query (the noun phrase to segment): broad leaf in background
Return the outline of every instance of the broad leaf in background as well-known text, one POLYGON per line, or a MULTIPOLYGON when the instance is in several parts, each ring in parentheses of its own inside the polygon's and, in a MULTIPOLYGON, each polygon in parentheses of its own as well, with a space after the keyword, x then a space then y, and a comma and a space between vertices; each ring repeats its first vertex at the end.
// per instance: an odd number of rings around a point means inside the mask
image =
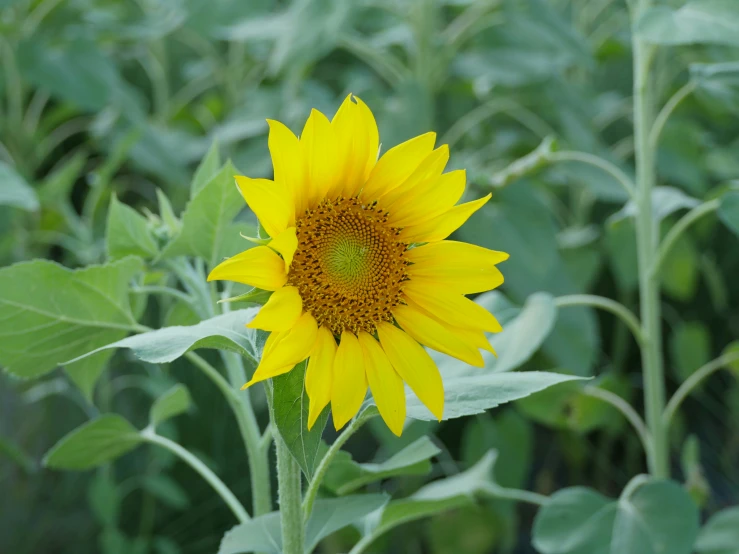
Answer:
MULTIPOLYGON (((673 187, 660 186, 655 188, 652 192, 652 208, 653 216, 658 222, 664 218, 679 210, 694 208, 700 204, 699 200, 687 195, 682 191, 673 187)), ((617 221, 629 217, 634 218, 637 213, 637 207, 633 200, 629 200, 620 211, 611 216, 610 221, 617 221)))
MULTIPOLYGON (((444 381, 445 400, 443 418, 445 420, 481 413, 505 403, 525 397, 559 383, 581 379, 581 377, 548 372, 530 371, 518 373, 490 373, 485 375, 463 376, 455 378, 446 377, 444 381)), ((407 416, 414 419, 433 421, 436 419, 431 413, 410 390, 406 388, 407 416)))
POLYGON ((383 463, 358 463, 353 461, 348 453, 340 451, 332 462, 322 484, 338 495, 342 495, 352 492, 366 484, 401 475, 425 475, 431 471, 430 459, 439 453, 439 449, 427 436, 423 436, 404 448, 383 463))
POLYGON ((247 522, 234 527, 223 535, 217 554, 240 554, 254 552, 269 554, 282 554, 282 542, 279 512, 273 512, 255 518, 247 522))
POLYGON ((132 336, 103 346, 82 356, 82 358, 107 349, 118 348, 130 348, 138 358, 150 363, 168 363, 180 357, 189 351, 200 348, 223 349, 236 352, 253 360, 258 357, 256 331, 245 327, 245 324, 252 320, 257 311, 256 307, 231 312, 203 321, 195 325, 166 327, 132 336))
POLYGON ((4 162, 0 161, 0 205, 10 206, 20 208, 29 211, 36 211, 39 207, 39 202, 36 193, 30 185, 16 172, 14 168, 4 162))
POLYGON ((611 500, 588 488, 576 487, 561 490, 553 495, 550 501, 540 509, 535 520, 533 532, 533 544, 543 554, 590 554, 597 552, 612 554, 690 554, 698 532, 699 520, 698 510, 685 490, 676 482, 664 480, 649 480, 630 494, 617 500, 611 500))
POLYGON ((46 455, 43 462, 46 467, 68 470, 83 470, 93 468, 117 458, 137 447, 143 440, 136 429, 127 421, 117 414, 105 414, 75 429, 59 441, 46 455))
POLYGON ((137 324, 129 306, 128 289, 130 280, 143 269, 141 261, 135 258, 128 258, 113 263, 76 270, 71 270, 49 261, 42 260, 20 263, 0 270, 0 363, 10 372, 21 377, 35 377, 51 371, 58 365, 119 339, 133 330, 137 324))
POLYGON ((194 198, 200 190, 210 182, 218 173, 222 166, 218 144, 215 140, 211 145, 207 153, 198 166, 195 172, 191 183, 190 194, 191 198, 194 198))
POLYGON ((178 510, 186 509, 190 504, 186 491, 178 482, 165 474, 146 475, 142 482, 142 486, 147 492, 151 494, 168 507, 178 510))
POLYGON ((695 371, 711 359, 711 338, 709 328, 700 321, 685 321, 677 325, 670 336, 669 345, 672 365, 678 382, 683 382, 695 371))
POLYGON ((321 444, 321 437, 328 418, 329 406, 319 415, 310 432, 307 428, 309 409, 309 402, 304 383, 307 361, 298 364, 290 371, 272 379, 273 391, 273 403, 274 421, 281 436, 291 453, 308 479, 312 478, 315 467, 320 460, 318 456, 321 444))
POLYGON ((695 551, 701 554, 739 554, 739 507, 732 507, 720 511, 712 516, 700 531, 698 538, 695 544, 695 551))
POLYGON ((177 384, 163 394, 163 395, 156 399, 150 410, 150 424, 155 427, 161 423, 171 418, 186 412, 191 406, 191 398, 187 387, 181 384, 177 384))
POLYGON ((122 203, 113 195, 111 199, 108 215, 106 237, 106 249, 109 259, 116 260, 132 255, 147 259, 155 257, 158 252, 158 247, 149 229, 149 223, 145 217, 132 208, 122 203))
MULTIPOLYGON (((497 357, 486 351, 481 352, 486 365, 480 369, 448 356, 434 354, 438 366, 444 378, 466 375, 480 375, 492 372, 507 372, 518 368, 532 357, 552 331, 557 317, 557 309, 552 296, 547 293, 535 293, 528 298, 524 306, 515 318, 503 324, 503 331, 497 334, 489 334, 490 343, 496 351, 497 357)), ((492 306, 487 306, 487 297, 481 297, 475 300, 498 317, 500 313, 492 306)))
POLYGON ((739 62, 733 61, 720 63, 701 63, 691 64, 689 68, 692 81, 697 85, 696 95, 703 96, 714 105, 718 101, 727 109, 735 111, 739 110, 739 62))
POLYGON ((227 162, 222 169, 195 193, 182 215, 182 227, 180 233, 166 246, 161 255, 162 259, 180 256, 193 256, 205 259, 209 267, 213 267, 225 256, 230 256, 248 248, 250 244, 239 236, 239 228, 232 223, 236 215, 244 208, 245 204, 234 182, 234 177, 238 172, 231 163, 227 162))
POLYGON ((721 197, 718 214, 723 223, 739 237, 739 191, 729 191, 721 197))
POLYGON ((701 43, 739 45, 739 12, 735 0, 690 0, 678 9, 662 5, 649 8, 637 23, 637 32, 647 42, 663 45, 679 45, 701 43))

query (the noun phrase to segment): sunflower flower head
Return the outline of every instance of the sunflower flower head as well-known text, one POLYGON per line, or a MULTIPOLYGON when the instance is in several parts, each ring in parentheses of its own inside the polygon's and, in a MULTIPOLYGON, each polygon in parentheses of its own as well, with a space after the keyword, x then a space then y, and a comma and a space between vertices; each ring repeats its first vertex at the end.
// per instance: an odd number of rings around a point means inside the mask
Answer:
POLYGON ((297 364, 309 358, 304 386, 310 401, 308 428, 312 426, 329 402, 337 430, 356 415, 370 387, 380 414, 394 434, 401 435, 406 413, 404 381, 439 420, 443 416, 444 394, 440 373, 423 345, 478 367, 484 365, 480 349, 493 351, 484 333, 502 330, 495 317, 464 295, 491 290, 504 282, 496 265, 509 257, 504 253, 446 239, 491 197, 457 205, 465 189, 465 171, 444 172, 450 153, 446 145, 435 148, 435 133, 423 134, 391 149, 378 159, 379 135, 372 111, 359 99, 349 95, 331 121, 313 109, 299 139, 283 124, 269 120, 269 146, 274 168, 274 180, 235 177, 238 188, 271 239, 268 244, 254 247, 223 262, 210 273, 208 280, 231 280, 274 292, 248 327, 270 331, 260 363, 248 385, 289 372, 297 364))

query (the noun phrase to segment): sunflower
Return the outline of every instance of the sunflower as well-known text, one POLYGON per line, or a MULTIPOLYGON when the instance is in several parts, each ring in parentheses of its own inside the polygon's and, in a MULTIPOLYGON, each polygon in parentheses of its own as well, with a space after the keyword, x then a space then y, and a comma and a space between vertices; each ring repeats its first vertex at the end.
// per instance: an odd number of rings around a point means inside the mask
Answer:
POLYGON ((406 413, 404 381, 438 420, 442 420, 445 395, 439 370, 423 345, 478 367, 483 365, 480 348, 494 352, 484 333, 502 330, 494 316, 464 295, 490 290, 503 284, 503 276, 495 265, 507 259, 508 254, 445 239, 489 200, 490 196, 455 206, 465 190, 465 170, 443 173, 449 157, 448 145, 435 148, 436 133, 426 133, 390 149, 378 160, 379 136, 373 113, 359 98, 348 96, 332 120, 313 109, 299 139, 283 124, 270 119, 268 144, 274 167, 274 180, 235 176, 237 187, 271 239, 222 262, 211 272, 207 280, 230 280, 273 292, 248 327, 270 332, 258 367, 247 386, 288 372, 308 358, 304 385, 309 399, 309 430, 329 402, 337 431, 358 413, 369 386, 380 414, 394 434, 401 435, 406 413))

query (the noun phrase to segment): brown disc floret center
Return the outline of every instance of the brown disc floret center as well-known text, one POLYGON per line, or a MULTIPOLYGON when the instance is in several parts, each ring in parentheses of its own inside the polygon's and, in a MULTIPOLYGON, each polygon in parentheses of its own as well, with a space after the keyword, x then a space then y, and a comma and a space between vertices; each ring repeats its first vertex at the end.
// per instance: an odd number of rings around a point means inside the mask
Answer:
POLYGON ((399 230, 387 224, 388 213, 377 207, 376 203, 364 204, 356 198, 324 200, 314 209, 308 210, 296 221, 298 244, 288 275, 288 284, 298 288, 305 309, 315 317, 319 326, 327 326, 336 336, 346 329, 355 333, 361 330, 374 334, 376 325, 381 321, 392 321, 391 309, 400 303, 402 283, 407 279, 405 253, 408 245, 397 239, 399 230))

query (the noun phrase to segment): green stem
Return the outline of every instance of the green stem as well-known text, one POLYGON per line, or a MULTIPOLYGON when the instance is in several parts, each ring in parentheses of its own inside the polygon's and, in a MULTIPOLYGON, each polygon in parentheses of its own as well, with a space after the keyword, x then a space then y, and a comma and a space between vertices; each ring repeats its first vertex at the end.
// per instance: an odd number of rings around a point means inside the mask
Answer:
POLYGON ((306 523, 312 512, 314 502, 323 479, 333 459, 347 441, 361 426, 366 421, 377 414, 374 410, 367 409, 352 421, 336 439, 324 456, 318 466, 308 487, 303 504, 303 516, 306 523))
POLYGON ((620 303, 608 298, 595 295, 577 294, 558 297, 554 300, 557 307, 577 306, 579 305, 595 307, 610 312, 620 318, 625 325, 630 329, 638 343, 642 343, 643 337, 641 325, 638 319, 630 310, 620 303))
MULTIPOLYGON (((638 210, 636 221, 641 316, 643 340, 641 346, 641 354, 643 367, 646 420, 653 442, 653 448, 649 455, 649 468, 652 475, 659 478, 669 478, 669 467, 667 438, 662 422, 662 414, 665 404, 665 390, 662 345, 661 314, 659 280, 651 271, 658 244, 658 225, 652 214, 652 192, 655 180, 655 168, 654 151, 649 139, 650 130, 653 120, 652 91, 650 85, 650 68, 654 52, 653 47, 643 42, 637 33, 632 32, 634 85, 633 89, 635 156, 638 188, 635 199, 638 210)), ((634 8, 632 15, 634 24, 649 5, 650 0, 642 0, 634 8)))
POLYGON ((304 536, 303 513, 301 509, 301 470, 281 437, 275 437, 276 447, 280 514, 283 548, 283 554, 304 554, 304 536))
POLYGON ((662 420, 665 431, 666 433, 677 410, 686 397, 705 379, 717 371, 734 362, 739 361, 739 352, 730 352, 719 357, 704 365, 689 376, 672 396, 663 413, 662 420))
POLYGON ((234 514, 240 523, 245 523, 251 519, 244 508, 228 487, 201 461, 191 453, 175 442, 154 433, 153 429, 147 429, 141 432, 141 437, 148 442, 158 445, 168 450, 177 456, 203 477, 221 497, 234 514))
POLYGON ((687 228, 705 215, 711 213, 719 208, 720 202, 718 199, 714 199, 697 206, 685 214, 670 230, 664 238, 660 245, 651 269, 654 277, 658 277, 662 265, 678 239, 687 228))

